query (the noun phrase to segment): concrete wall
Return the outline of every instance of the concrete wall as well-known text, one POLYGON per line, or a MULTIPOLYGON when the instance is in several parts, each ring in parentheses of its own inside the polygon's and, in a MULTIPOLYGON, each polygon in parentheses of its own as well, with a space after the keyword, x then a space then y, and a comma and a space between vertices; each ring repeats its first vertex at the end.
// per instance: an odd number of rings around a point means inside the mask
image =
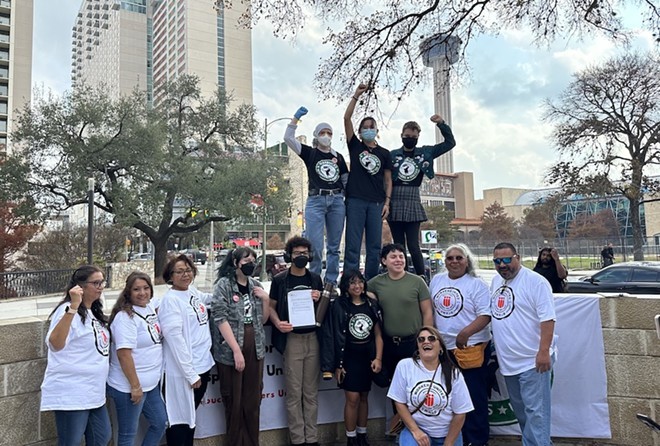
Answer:
MULTIPOLYGON (((660 446, 660 438, 635 419, 635 413, 645 413, 658 420, 660 416, 660 346, 653 324, 653 316, 660 311, 659 299, 613 298, 601 300, 601 309, 608 381, 608 395, 611 427, 613 438, 609 440, 579 439, 555 439, 555 446, 594 446, 598 445, 641 446, 660 446)), ((44 339, 48 324, 41 318, 24 318, 0 322, 0 433, 0 445, 54 445, 56 435, 52 413, 39 413, 39 388, 46 365, 44 339)), ((343 436, 343 428, 341 424, 321 426, 321 443, 326 444, 341 440, 343 436)), ((261 444, 274 446, 287 444, 286 430, 263 432, 261 444)), ((375 433, 384 431, 384 421, 380 420, 371 420, 370 425, 373 441, 383 437, 375 433)), ((515 438, 498 438, 491 441, 491 446, 520 445, 520 440, 515 438)), ((222 438, 216 437, 196 442, 197 446, 223 445, 222 438)))

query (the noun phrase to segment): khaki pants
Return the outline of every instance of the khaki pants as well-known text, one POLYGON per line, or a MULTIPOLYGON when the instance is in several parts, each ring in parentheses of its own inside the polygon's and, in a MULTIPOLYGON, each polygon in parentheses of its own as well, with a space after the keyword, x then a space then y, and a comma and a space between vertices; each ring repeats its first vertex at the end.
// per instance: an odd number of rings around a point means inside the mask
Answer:
POLYGON ((318 441, 317 417, 318 413, 318 392, 320 369, 319 345, 316 332, 301 334, 291 333, 287 334, 287 341, 284 358, 286 393, 286 403, 291 444, 313 443, 318 441))

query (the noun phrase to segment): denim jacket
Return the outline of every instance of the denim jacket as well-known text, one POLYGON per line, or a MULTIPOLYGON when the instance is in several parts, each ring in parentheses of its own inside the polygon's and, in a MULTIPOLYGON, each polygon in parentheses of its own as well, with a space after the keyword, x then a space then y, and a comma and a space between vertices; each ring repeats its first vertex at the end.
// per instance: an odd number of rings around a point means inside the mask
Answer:
MULTIPOLYGON (((243 348, 244 338, 244 325, 245 307, 240 293, 235 278, 223 277, 216 284, 212 298, 208 304, 209 310, 213 323, 211 327, 212 341, 212 351, 214 359, 218 362, 227 365, 234 365, 234 357, 230 347, 224 340, 217 326, 224 321, 228 322, 239 346, 243 348)), ((257 359, 262 359, 265 355, 265 333, 263 325, 263 310, 262 301, 254 296, 253 290, 254 286, 261 287, 260 282, 248 276, 249 297, 253 310, 253 325, 254 329, 257 359)))
MULTIPOLYGON (((450 127, 444 122, 436 124, 444 138, 444 142, 431 146, 414 147, 413 159, 419 167, 422 173, 432 180, 435 174, 433 163, 434 159, 451 150, 456 144, 453 134, 450 127)), ((402 161, 405 157, 403 147, 390 152, 393 167, 392 176, 393 183, 398 179, 399 167, 402 161)))

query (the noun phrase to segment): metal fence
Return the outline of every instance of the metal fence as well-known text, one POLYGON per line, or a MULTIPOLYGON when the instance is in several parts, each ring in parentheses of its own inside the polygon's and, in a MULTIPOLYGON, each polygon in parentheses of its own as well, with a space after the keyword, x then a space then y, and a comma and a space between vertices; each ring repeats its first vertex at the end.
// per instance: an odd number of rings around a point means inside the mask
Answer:
MULTIPOLYGON (((4 299, 20 297, 30 297, 64 292, 65 288, 75 269, 64 269, 62 270, 26 271, 10 272, 0 272, 0 299, 4 299)), ((104 273, 108 289, 112 284, 112 268, 109 266, 105 268, 104 273)))

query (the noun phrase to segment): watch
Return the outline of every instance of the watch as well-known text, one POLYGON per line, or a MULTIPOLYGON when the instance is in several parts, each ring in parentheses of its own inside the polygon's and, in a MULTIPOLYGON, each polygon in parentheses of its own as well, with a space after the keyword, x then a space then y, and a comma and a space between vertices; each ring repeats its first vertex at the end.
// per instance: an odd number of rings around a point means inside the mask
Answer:
POLYGON ((67 306, 65 311, 67 311, 65 312, 71 314, 75 314, 79 311, 77 309, 69 308, 71 307, 67 306))

